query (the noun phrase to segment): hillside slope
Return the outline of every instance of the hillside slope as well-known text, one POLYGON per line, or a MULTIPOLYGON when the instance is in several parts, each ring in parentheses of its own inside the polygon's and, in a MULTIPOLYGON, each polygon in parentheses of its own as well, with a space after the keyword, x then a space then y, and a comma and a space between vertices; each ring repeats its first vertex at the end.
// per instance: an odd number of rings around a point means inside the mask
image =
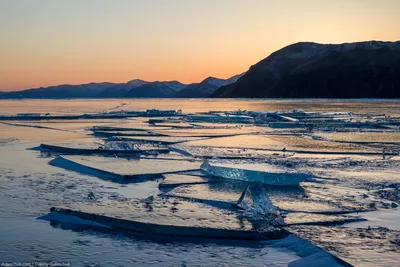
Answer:
POLYGON ((399 82, 400 72, 400 42, 383 42, 371 41, 367 42, 341 44, 337 45, 310 43, 299 43, 288 46, 272 54, 252 67, 235 83, 219 88, 210 97, 223 97, 234 98, 238 97, 253 98, 400 98, 399 82))

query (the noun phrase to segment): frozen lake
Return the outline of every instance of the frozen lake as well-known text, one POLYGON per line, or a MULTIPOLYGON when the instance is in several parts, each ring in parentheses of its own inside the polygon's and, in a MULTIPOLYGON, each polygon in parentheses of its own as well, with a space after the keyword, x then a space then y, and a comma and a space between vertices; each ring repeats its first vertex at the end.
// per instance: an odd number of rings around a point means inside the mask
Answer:
MULTIPOLYGON (((297 245, 255 241, 175 238, 171 236, 145 237, 35 219, 49 213, 51 207, 70 205, 77 207, 93 192, 98 203, 139 199, 165 194, 180 199, 181 204, 190 199, 190 205, 213 205, 209 212, 216 212, 216 216, 202 219, 209 220, 207 225, 226 225, 219 213, 237 200, 248 186, 233 179, 218 181, 199 170, 205 157, 212 163, 241 169, 263 170, 266 176, 270 167, 301 173, 311 173, 314 180, 302 182, 299 186, 285 187, 265 185, 265 189, 273 205, 279 209, 285 223, 284 229, 322 248, 336 257, 356 266, 396 266, 400 257, 399 205, 400 177, 400 119, 400 101, 311 100, 140 99, 79 100, 0 100, 0 115, 11 116, 21 113, 37 113, 55 115, 105 114, 120 111, 144 111, 148 109, 182 110, 183 114, 176 115, 138 116, 115 118, 48 119, 0 120, 0 262, 69 262, 73 266, 284 266, 308 256, 299 252, 297 245), (190 121, 186 115, 201 112, 205 118, 224 115, 226 111, 233 112, 233 118, 223 122, 213 121, 190 121), (107 155, 100 153, 105 149, 127 149, 125 143, 130 143, 129 150, 137 147, 143 151, 139 156, 107 155), (74 154, 65 154, 61 151, 39 151, 40 143, 75 149, 74 154), (171 149, 169 154, 154 154, 152 149, 171 149), (89 149, 94 155, 79 155, 79 149, 89 149), (59 155, 65 160, 50 164, 59 155), (239 113, 250 120, 243 123, 243 118, 235 117, 239 113), (168 184, 168 189, 159 189, 160 183, 168 184), (281 111, 269 115, 264 111, 281 111)), ((175 222, 167 217, 159 220, 166 224, 175 222)), ((189 225, 191 217, 183 220, 189 225)), ((177 217, 179 212, 168 215, 177 217)))

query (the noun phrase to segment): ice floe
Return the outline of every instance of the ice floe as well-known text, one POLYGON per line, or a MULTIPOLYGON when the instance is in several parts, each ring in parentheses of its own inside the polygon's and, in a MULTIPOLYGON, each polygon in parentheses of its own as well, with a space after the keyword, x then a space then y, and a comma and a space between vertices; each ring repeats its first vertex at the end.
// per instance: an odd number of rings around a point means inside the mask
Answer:
POLYGON ((204 160, 202 166, 201 164, 201 169, 206 172, 210 175, 228 179, 239 180, 253 182, 260 182, 268 185, 285 186, 298 186, 300 182, 303 182, 311 179, 312 175, 309 173, 296 172, 292 170, 283 168, 279 168, 271 166, 266 165, 244 164, 238 165, 228 164, 224 164, 212 165, 206 160, 204 160))
POLYGON ((69 216, 77 217, 84 220, 85 225, 89 221, 130 232, 144 233, 154 235, 161 235, 187 237, 234 239, 251 240, 257 240, 276 239, 286 236, 287 232, 282 229, 267 225, 263 225, 256 229, 251 222, 235 213, 215 208, 199 203, 183 201, 171 198, 155 198, 148 201, 135 200, 117 201, 107 201, 100 203, 89 202, 72 204, 61 207, 52 208, 49 217, 42 217, 43 219, 54 220, 63 222, 64 216, 53 216, 54 213, 69 216))

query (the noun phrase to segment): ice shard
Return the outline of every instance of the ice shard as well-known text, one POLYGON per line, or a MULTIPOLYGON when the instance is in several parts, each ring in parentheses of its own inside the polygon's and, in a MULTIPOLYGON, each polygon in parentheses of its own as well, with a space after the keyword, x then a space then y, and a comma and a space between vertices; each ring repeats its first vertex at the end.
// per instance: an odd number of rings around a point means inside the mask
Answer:
POLYGON ((247 188, 242 194, 237 203, 237 206, 243 209, 258 215, 275 215, 279 214, 278 209, 274 206, 269 198, 265 189, 262 183, 258 182, 259 183, 253 183, 247 187, 247 188))
POLYGON ((306 181, 311 179, 312 175, 309 173, 302 172, 298 172, 285 168, 277 168, 270 165, 242 164, 235 165, 231 164, 224 164, 212 165, 206 160, 204 160, 200 168, 209 175, 229 179, 239 180, 251 182, 260 182, 268 185, 281 186, 298 186, 300 182, 306 181))

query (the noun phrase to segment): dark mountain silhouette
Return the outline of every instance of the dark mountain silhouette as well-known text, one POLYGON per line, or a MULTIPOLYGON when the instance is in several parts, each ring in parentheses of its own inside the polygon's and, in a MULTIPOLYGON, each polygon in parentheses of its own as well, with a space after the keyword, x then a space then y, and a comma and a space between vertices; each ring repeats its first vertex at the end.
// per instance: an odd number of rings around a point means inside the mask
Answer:
POLYGON ((69 84, 54 86, 37 88, 14 92, 5 92, 2 94, 0 94, 0 97, 5 98, 91 98, 96 96, 100 94, 106 90, 112 90, 120 88, 124 86, 124 84, 120 84, 112 83, 104 82, 106 83, 93 83, 78 85, 67 85, 69 84))
POLYGON ((48 98, 52 99, 63 98, 143 98, 141 97, 158 98, 183 97, 197 98, 195 97, 206 97, 219 87, 236 81, 240 74, 226 80, 210 77, 201 82, 187 85, 181 83, 177 81, 162 81, 150 82, 138 79, 133 80, 126 83, 93 83, 78 85, 62 85, 37 88, 13 92, 0 92, 0 98, 48 98), (180 96, 177 94, 184 89, 186 91, 180 96))
POLYGON ((272 54, 252 67, 235 83, 221 87, 213 93, 210 97, 224 97, 233 98, 238 97, 253 98, 400 98, 400 42, 387 42, 369 41, 371 42, 350 43, 335 45, 331 44, 301 43, 290 45, 272 54))

